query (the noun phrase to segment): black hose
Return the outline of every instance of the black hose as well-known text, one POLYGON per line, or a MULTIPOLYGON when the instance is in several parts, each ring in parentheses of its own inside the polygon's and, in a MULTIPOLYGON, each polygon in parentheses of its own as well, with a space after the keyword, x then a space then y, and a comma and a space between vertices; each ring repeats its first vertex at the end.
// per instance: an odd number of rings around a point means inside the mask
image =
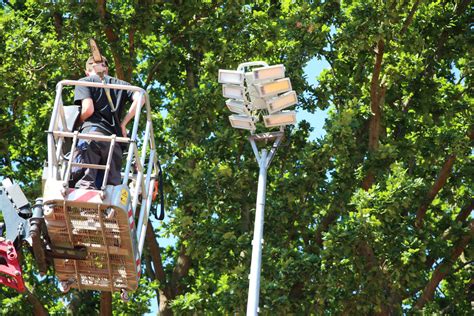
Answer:
POLYGON ((163 177, 161 165, 159 161, 157 161, 159 170, 158 177, 159 196, 160 200, 160 213, 158 217, 156 208, 154 211, 154 215, 157 220, 163 220, 165 216, 164 203, 164 198, 163 181, 163 177))

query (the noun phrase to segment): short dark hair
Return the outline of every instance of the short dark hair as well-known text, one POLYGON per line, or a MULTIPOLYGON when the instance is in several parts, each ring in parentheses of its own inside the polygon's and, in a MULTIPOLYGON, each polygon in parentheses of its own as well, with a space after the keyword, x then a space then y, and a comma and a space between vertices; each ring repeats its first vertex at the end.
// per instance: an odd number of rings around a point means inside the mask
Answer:
MULTIPOLYGON (((86 63, 86 67, 85 68, 87 72, 91 72, 95 69, 93 69, 93 65, 97 63, 95 61, 93 57, 94 56, 90 56, 87 61, 86 63)), ((105 64, 106 67, 109 67, 108 62, 105 56, 102 56, 102 59, 105 64)))

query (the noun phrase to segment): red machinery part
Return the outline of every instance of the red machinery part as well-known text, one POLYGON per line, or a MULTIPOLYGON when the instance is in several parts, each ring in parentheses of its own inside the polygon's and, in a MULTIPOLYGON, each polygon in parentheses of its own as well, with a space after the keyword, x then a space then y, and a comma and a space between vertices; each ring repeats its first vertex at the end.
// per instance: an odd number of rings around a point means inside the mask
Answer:
POLYGON ((5 241, 0 238, 0 283, 17 290, 17 291, 22 292, 26 290, 24 282, 22 275, 21 268, 18 259, 17 253, 13 244, 10 240, 5 241))
POLYGON ((152 201, 155 201, 159 191, 159 183, 157 181, 154 183, 154 187, 152 195, 152 201))

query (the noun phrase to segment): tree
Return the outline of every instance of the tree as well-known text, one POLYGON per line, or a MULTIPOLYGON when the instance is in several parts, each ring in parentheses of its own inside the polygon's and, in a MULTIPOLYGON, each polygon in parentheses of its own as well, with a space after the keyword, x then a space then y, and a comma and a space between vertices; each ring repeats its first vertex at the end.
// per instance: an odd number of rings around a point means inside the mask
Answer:
MULTIPOLYGON (((39 180, 45 140, 42 130, 46 129, 55 83, 64 78, 80 78, 83 61, 87 56, 86 38, 96 37, 106 56, 112 57, 116 75, 148 89, 155 105, 153 114, 160 160, 165 164, 167 205, 172 220, 148 229, 141 287, 133 304, 127 307, 112 297, 114 313, 141 313, 147 309, 146 301, 155 294, 163 315, 191 312, 244 313, 250 262, 250 245, 258 168, 244 133, 230 128, 216 76, 218 68, 233 68, 246 60, 264 60, 271 64, 283 62, 299 96, 299 108, 314 112, 317 108, 328 112, 325 137, 309 142, 310 125, 304 121, 286 130, 287 140, 269 169, 260 302, 261 312, 324 314, 394 314, 417 309, 463 315, 469 310, 472 268, 472 150, 473 139, 469 28, 469 1, 351 1, 260 1, 248 4, 231 1, 186 1, 123 3, 108 2, 40 5, 33 2, 2 2, 1 76, 4 82, 0 94, 7 107, 1 107, 0 143, 2 174, 21 181, 31 198, 40 194, 39 180), (317 87, 308 85, 302 69, 311 58, 325 58, 332 66, 320 75, 317 87), (165 249, 157 243, 156 235, 176 235, 178 243, 165 249)), ((38 278, 29 257, 24 263, 33 297, 52 312, 66 309, 52 277, 38 278)), ((72 311, 98 313, 100 293, 73 291, 67 298, 72 311), (94 302, 86 307, 79 302, 94 302)), ((24 297, 1 289, 2 305, 17 311, 24 297)), ((103 294, 101 304, 105 309, 110 298, 103 294)))

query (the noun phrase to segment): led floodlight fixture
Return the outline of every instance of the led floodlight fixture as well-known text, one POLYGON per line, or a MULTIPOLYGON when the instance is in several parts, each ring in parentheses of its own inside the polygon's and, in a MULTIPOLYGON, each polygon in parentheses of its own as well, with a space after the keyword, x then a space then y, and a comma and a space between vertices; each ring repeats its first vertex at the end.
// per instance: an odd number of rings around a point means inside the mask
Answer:
POLYGON ((244 114, 248 116, 250 116, 250 113, 242 100, 236 100, 230 99, 226 101, 226 104, 229 110, 234 113, 240 114, 244 114))
POLYGON ((233 128, 244 129, 254 131, 256 128, 254 120, 252 117, 243 115, 231 115, 230 117, 229 115, 229 120, 233 128))
POLYGON ((292 88, 291 83, 288 77, 283 79, 281 79, 273 81, 267 83, 255 84, 256 87, 260 97, 265 97, 274 96, 280 93, 286 92, 293 89, 292 88))
POLYGON ((227 98, 243 100, 244 98, 244 88, 238 85, 228 84, 224 84, 222 89, 223 96, 227 98))
POLYGON ((263 117, 264 122, 266 127, 278 127, 287 125, 291 125, 296 123, 296 112, 292 111, 287 111, 289 112, 282 112, 275 114, 264 116, 263 117))
POLYGON ((283 65, 279 64, 280 65, 275 65, 266 67, 258 68, 254 69, 252 73, 253 77, 253 80, 257 81, 266 80, 277 79, 284 78, 285 76, 285 68, 283 65))
POLYGON ((260 115, 263 115, 265 127, 281 127, 280 132, 282 132, 284 126, 296 123, 296 112, 292 111, 281 112, 297 103, 297 95, 292 89, 290 79, 285 77, 285 66, 282 64, 268 66, 268 64, 262 61, 253 61, 239 64, 236 70, 219 69, 218 76, 218 82, 223 84, 222 89, 223 96, 227 98, 226 105, 231 112, 235 113, 228 118, 233 128, 250 130, 253 135, 256 130, 256 124, 259 120, 260 115))
POLYGON ((219 83, 228 84, 236 84, 238 85, 243 84, 244 80, 244 72, 240 71, 219 69, 218 76, 218 81, 219 83))
POLYGON ((282 110, 296 104, 297 102, 297 96, 295 91, 290 91, 288 92, 283 94, 277 97, 270 99, 266 102, 269 113, 271 114, 282 110))

